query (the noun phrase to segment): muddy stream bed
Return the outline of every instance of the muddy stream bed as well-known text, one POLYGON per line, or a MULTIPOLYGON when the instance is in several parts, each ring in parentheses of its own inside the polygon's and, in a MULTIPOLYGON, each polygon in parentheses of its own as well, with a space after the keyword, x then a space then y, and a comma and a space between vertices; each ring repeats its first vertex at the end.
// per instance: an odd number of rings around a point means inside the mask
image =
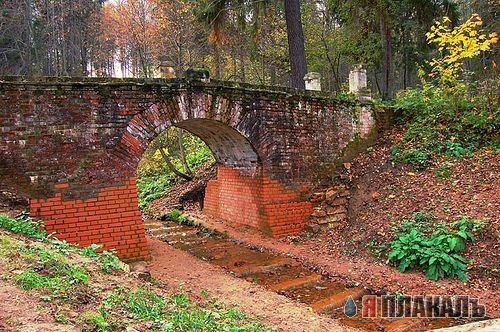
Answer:
POLYGON ((222 267, 234 276, 259 284, 270 290, 294 300, 308 305, 313 311, 339 320, 343 325, 357 328, 367 331, 423 331, 468 323, 472 320, 443 318, 437 319, 417 319, 413 318, 371 319, 361 317, 361 298, 365 295, 374 294, 369 290, 362 287, 349 287, 331 278, 321 275, 306 267, 296 260, 279 256, 241 245, 219 234, 213 234, 192 226, 181 225, 172 221, 162 221, 154 219, 144 219, 145 227, 150 236, 154 237, 188 253, 200 259, 222 267), (353 298, 358 308, 356 316, 349 318, 344 313, 344 306, 349 296, 353 298))

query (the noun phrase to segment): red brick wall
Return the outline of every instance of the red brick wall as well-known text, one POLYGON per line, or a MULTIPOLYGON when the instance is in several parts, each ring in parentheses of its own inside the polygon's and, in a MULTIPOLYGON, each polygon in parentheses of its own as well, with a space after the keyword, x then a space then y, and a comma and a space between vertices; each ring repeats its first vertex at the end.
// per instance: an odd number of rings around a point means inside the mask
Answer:
POLYGON ((312 207, 310 202, 304 200, 298 192, 283 188, 278 182, 259 175, 250 176, 242 174, 240 170, 219 165, 217 171, 217 179, 209 181, 206 188, 205 195, 204 209, 206 213, 233 223, 255 227, 272 236, 280 237, 297 234, 308 220, 312 207))
POLYGON ((261 197, 262 201, 264 218, 268 223, 273 236, 282 237, 292 235, 297 235, 307 222, 312 212, 312 205, 308 200, 306 194, 308 188, 299 189, 293 190, 288 188, 284 188, 278 181, 264 177, 262 181, 261 197))
POLYGON ((55 236, 59 239, 78 244, 83 247, 92 244, 102 244, 106 250, 116 249, 119 257, 128 261, 147 258, 148 254, 145 234, 140 211, 138 207, 135 177, 131 177, 125 184, 101 188, 97 197, 86 199, 67 199, 63 197, 66 192, 78 190, 78 188, 74 188, 68 183, 62 183, 55 185, 56 193, 54 197, 43 199, 30 199, 31 215, 42 220, 48 234, 55 232, 55 236))
POLYGON ((148 144, 164 130, 173 125, 186 129, 205 140, 224 167, 219 170, 219 178, 208 185, 206 199, 206 211, 234 222, 259 228, 271 235, 282 236, 296 233, 304 225, 311 208, 304 193, 335 170, 342 153, 350 142, 371 132, 374 125, 370 107, 344 102, 313 92, 296 93, 286 89, 250 86, 214 81, 207 83, 177 80, 142 80, 51 78, 0 78, 0 191, 10 191, 31 199, 32 214, 43 219, 49 231, 57 231, 60 237, 79 244, 102 243, 108 248, 117 248, 121 258, 133 259, 146 255, 146 245, 138 208, 134 179, 139 161, 148 144), (257 171, 261 175, 249 176, 257 171))
POLYGON ((242 176, 238 169, 230 168, 219 165, 217 169, 217 179, 211 180, 207 185, 205 193, 204 211, 209 214, 235 223, 242 224, 257 228, 261 228, 262 217, 259 211, 260 203, 260 187, 261 177, 242 176))

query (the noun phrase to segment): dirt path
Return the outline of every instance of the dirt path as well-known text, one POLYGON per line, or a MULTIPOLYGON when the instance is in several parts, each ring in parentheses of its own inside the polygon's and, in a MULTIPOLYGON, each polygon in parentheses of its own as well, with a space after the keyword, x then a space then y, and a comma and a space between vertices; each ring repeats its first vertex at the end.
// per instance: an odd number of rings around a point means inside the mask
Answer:
POLYGON ((76 327, 56 323, 51 315, 41 302, 36 300, 28 294, 17 288, 9 285, 0 279, 0 331, 25 332, 74 332, 79 331, 76 327))
POLYGON ((367 261, 362 257, 352 257, 336 254, 324 255, 322 251, 324 249, 318 241, 293 244, 266 237, 254 230, 245 228, 237 228, 227 222, 205 216, 200 212, 190 212, 190 217, 198 223, 208 228, 223 232, 236 241, 251 247, 261 248, 270 252, 287 257, 295 258, 305 265, 321 273, 332 276, 347 285, 367 287, 375 291, 394 291, 398 290, 408 295, 427 294, 456 294, 458 289, 462 293, 466 293, 470 296, 478 297, 481 304, 486 304, 488 317, 497 319, 500 315, 497 301, 498 295, 498 290, 489 288, 489 285, 473 283, 465 284, 457 280, 444 279, 439 281, 430 281, 420 272, 401 273, 395 269, 383 264, 375 264, 371 261, 367 261))
POLYGON ((295 332, 304 331, 356 331, 341 326, 333 319, 321 316, 313 312, 306 306, 292 301, 283 296, 267 290, 260 286, 232 276, 221 268, 205 262, 154 238, 149 238, 148 243, 153 260, 147 265, 153 277, 174 287, 178 286, 198 297, 203 290, 209 291, 209 296, 216 298, 225 305, 234 305, 248 314, 256 316, 277 327, 279 331, 291 331, 295 332))

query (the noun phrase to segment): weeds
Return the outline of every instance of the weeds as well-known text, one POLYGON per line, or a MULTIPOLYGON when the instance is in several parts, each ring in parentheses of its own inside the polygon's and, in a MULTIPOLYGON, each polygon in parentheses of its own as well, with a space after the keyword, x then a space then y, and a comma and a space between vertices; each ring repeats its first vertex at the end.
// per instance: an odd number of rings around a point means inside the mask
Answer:
POLYGON ((467 241, 474 243, 475 239, 473 233, 481 230, 485 226, 478 220, 473 220, 466 217, 463 217, 448 225, 442 221, 434 222, 431 217, 422 212, 414 213, 411 219, 404 219, 400 226, 395 229, 397 238, 390 243, 391 251, 388 256, 389 260, 397 263, 399 271, 404 272, 407 268, 418 269, 423 271, 429 279, 436 280, 448 276, 452 278, 458 278, 463 281, 467 281, 468 278, 466 274, 467 262, 465 258, 458 254, 458 252, 465 250, 467 241), (431 232, 431 228, 436 230, 431 232))
POLYGON ((128 292, 125 306, 128 311, 133 314, 135 318, 140 319, 147 319, 155 321, 162 318, 163 314, 163 309, 166 303, 164 298, 147 289, 139 288, 128 292))
POLYGON ((120 262, 119 258, 115 256, 113 252, 107 251, 98 252, 103 247, 100 245, 92 244, 90 247, 78 248, 76 245, 70 244, 63 240, 60 240, 55 237, 47 235, 43 229, 41 222, 34 221, 25 213, 23 213, 14 219, 4 215, 0 215, 0 227, 12 232, 15 233, 37 238, 42 240, 43 242, 51 244, 55 250, 63 254, 68 254, 71 252, 77 253, 92 258, 99 265, 103 272, 110 273, 114 269, 120 269, 120 262))
POLYGON ((24 265, 28 264, 29 268, 20 273, 15 278, 16 284, 25 290, 40 289, 46 289, 53 293, 57 293, 62 292, 78 284, 86 284, 89 278, 87 270, 81 266, 70 264, 64 256, 57 252, 46 250, 38 245, 24 246, 26 245, 16 245, 10 248, 11 253, 16 252, 20 264, 24 265))
POLYGON ((166 299, 147 288, 140 287, 135 289, 118 288, 108 294, 97 311, 87 314, 86 324, 94 323, 94 328, 100 331, 110 331, 109 327, 115 324, 118 329, 126 323, 117 318, 121 313, 136 320, 153 322, 150 330, 163 331, 261 331, 272 331, 272 329, 263 325, 259 322, 248 319, 244 313, 232 307, 227 308, 220 305, 216 302, 212 302, 204 307, 192 303, 186 295, 181 293, 175 294, 166 299))
POLYGON ((0 215, 0 227, 10 231, 14 233, 21 234, 37 238, 45 238, 47 233, 43 230, 43 226, 40 222, 34 221, 28 216, 28 214, 23 212, 16 218, 11 218, 5 215, 0 215))

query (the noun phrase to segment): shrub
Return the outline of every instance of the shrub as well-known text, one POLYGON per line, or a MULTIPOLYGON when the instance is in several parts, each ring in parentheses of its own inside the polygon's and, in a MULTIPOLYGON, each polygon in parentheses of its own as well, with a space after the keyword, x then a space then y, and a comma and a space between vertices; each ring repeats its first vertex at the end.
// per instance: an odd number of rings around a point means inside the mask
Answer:
POLYGON ((398 264, 398 269, 402 272, 409 268, 422 270, 430 280, 436 280, 448 276, 452 278, 458 278, 463 281, 469 280, 466 274, 467 264, 466 259, 457 253, 464 250, 466 241, 474 242, 475 240, 473 233, 481 229, 482 223, 478 220, 472 220, 466 217, 462 217, 448 226, 443 222, 432 223, 425 214, 419 213, 413 215, 411 219, 404 219, 400 227, 396 229, 397 238, 391 242, 391 250, 388 256, 389 260, 398 264), (430 234, 431 228, 437 229, 430 234))
POLYGON ((428 85, 422 89, 407 90, 399 94, 395 101, 396 105, 402 112, 402 120, 407 128, 402 140, 390 150, 391 160, 404 162, 412 165, 417 169, 423 169, 431 165, 434 158, 439 155, 455 158, 460 158, 473 152, 482 147, 497 149, 499 145, 498 129, 500 125, 499 99, 492 98, 488 95, 478 95, 472 96, 465 93, 457 94, 441 95, 432 86, 428 85))

